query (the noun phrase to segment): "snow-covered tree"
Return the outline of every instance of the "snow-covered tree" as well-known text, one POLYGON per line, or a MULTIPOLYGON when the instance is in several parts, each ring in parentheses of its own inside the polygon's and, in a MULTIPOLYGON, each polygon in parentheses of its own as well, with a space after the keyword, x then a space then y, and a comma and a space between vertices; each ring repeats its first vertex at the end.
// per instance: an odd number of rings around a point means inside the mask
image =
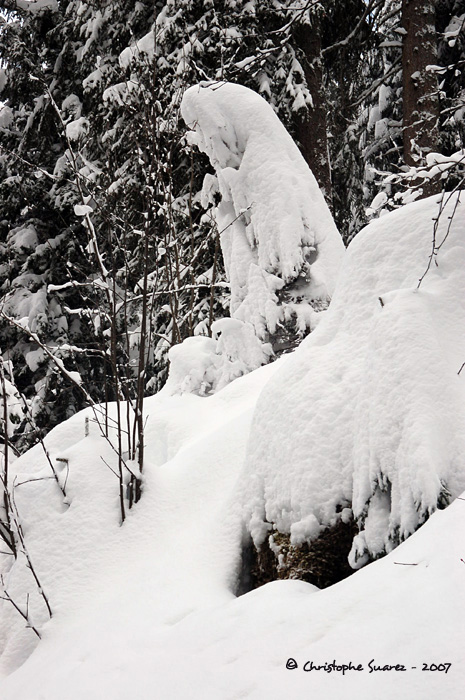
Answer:
POLYGON ((409 204, 371 223, 350 243, 332 304, 319 326, 267 383, 258 400, 242 478, 243 516, 255 548, 256 564, 251 574, 260 582, 276 578, 298 577, 323 586, 348 574, 347 558, 354 569, 391 551, 427 520, 435 510, 443 508, 465 487, 464 472, 458 457, 464 445, 460 376, 463 348, 460 331, 465 308, 463 302, 463 239, 462 192, 431 198, 409 204), (431 236, 438 247, 431 252, 431 236), (427 265, 434 256, 437 265, 427 265))
POLYGON ((430 166, 443 157, 456 155, 463 146, 463 97, 460 85, 460 37, 463 33, 460 17, 465 8, 461 2, 421 3, 417 6, 393 0, 381 4, 378 18, 374 28, 374 46, 368 55, 370 69, 366 74, 366 83, 360 102, 360 110, 352 132, 359 135, 361 155, 365 165, 363 196, 368 216, 375 215, 386 206, 394 207, 401 202, 456 185, 460 178, 460 168, 454 167, 432 171, 430 166), (417 118, 413 113, 424 108, 425 113, 417 118), (425 167, 430 173, 425 177, 425 167), (439 151, 437 159, 433 154, 439 151))
POLYGON ((182 110, 184 119, 191 130, 189 140, 208 156, 216 172, 216 180, 207 175, 204 188, 207 197, 219 192, 221 201, 216 211, 217 222, 227 275, 231 285, 230 311, 232 317, 252 326, 257 337, 266 343, 271 342, 275 352, 293 346, 296 338, 305 336, 316 324, 315 316, 319 310, 326 308, 333 292, 344 248, 343 244, 316 180, 290 137, 269 105, 251 90, 231 83, 215 82, 192 87, 183 95, 182 110))
POLYGON ((214 319, 224 315, 228 303, 217 234, 210 207, 206 213, 199 204, 204 165, 184 142, 178 112, 184 87, 205 78, 242 80, 265 96, 294 130, 313 103, 302 64, 302 50, 293 46, 295 27, 311 27, 315 3, 188 3, 177 0, 152 4, 109 0, 96 6, 86 2, 6 3, 10 13, 2 29, 2 194, 9 201, 3 219, 5 254, 9 261, 2 269, 3 338, 13 352, 18 385, 33 405, 34 422, 43 430, 81 406, 84 398, 58 373, 56 365, 28 335, 7 322, 12 315, 40 337, 67 366, 83 376, 92 396, 98 400, 115 398, 115 371, 124 396, 142 396, 141 361, 145 368, 142 382, 157 390, 166 377, 168 347, 193 334, 211 334, 214 319))

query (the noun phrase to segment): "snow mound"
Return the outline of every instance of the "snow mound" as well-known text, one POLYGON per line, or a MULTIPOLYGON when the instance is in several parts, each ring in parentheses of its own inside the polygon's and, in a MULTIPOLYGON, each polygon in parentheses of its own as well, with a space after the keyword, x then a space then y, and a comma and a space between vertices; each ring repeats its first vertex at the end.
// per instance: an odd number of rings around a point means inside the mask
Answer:
POLYGON ((304 536, 310 541, 319 532, 317 525, 333 526, 351 506, 360 529, 349 559, 354 568, 389 551, 417 529, 437 507, 441 507, 465 488, 465 407, 464 394, 465 372, 458 373, 465 359, 465 219, 459 193, 449 197, 438 220, 440 198, 434 197, 414 203, 369 224, 351 243, 332 304, 314 333, 309 336, 268 383, 258 401, 251 433, 243 482, 244 517, 255 543, 259 547, 272 527, 291 535, 291 543, 300 544, 304 536), (434 229, 437 255, 418 289, 418 282, 429 261, 434 229))
POLYGON ((326 306, 333 292, 344 250, 342 240, 315 179, 292 139, 268 103, 254 91, 239 85, 219 82, 201 84, 190 88, 184 93, 181 109, 184 120, 191 130, 188 135, 189 141, 207 154, 216 171, 217 185, 207 176, 204 188, 205 197, 217 189, 221 195, 221 202, 215 212, 227 275, 231 284, 230 316, 252 325, 257 336, 266 342, 284 323, 292 321, 300 334, 310 329, 314 314, 308 312, 326 306))
POLYGON ((162 391, 170 395, 188 393, 203 396, 217 392, 235 379, 246 374, 263 365, 268 363, 273 353, 269 343, 261 343, 253 331, 252 325, 232 318, 222 318, 212 324, 213 337, 197 336, 186 338, 183 342, 172 347, 168 353, 170 365, 168 379, 162 391))
MULTIPOLYGON (((29 609, 29 618, 41 634, 46 646, 49 633, 68 636, 70 620, 78 621, 86 609, 110 611, 108 593, 122 585, 125 610, 140 599, 148 602, 150 610, 134 610, 134 619, 150 619, 152 624, 182 616, 192 607, 231 598, 235 586, 241 546, 240 510, 231 497, 242 465, 253 408, 262 386, 279 366, 278 361, 233 382, 213 396, 204 399, 187 392, 183 397, 162 392, 145 400, 146 422, 146 461, 143 476, 143 499, 128 514, 123 527, 119 526, 117 464, 115 453, 99 428, 96 417, 106 431, 103 411, 86 409, 54 428, 43 441, 13 461, 10 453, 8 482, 24 533, 27 550, 54 613, 51 622, 23 552, 15 559, 7 553, 5 544, 0 549, 0 645, 0 675, 9 674, 26 661, 39 641, 3 593, 3 587, 22 610, 29 609), (171 582, 164 588, 165 573, 171 582), (66 496, 57 484, 52 467, 66 496)), ((112 446, 118 445, 115 427, 116 407, 110 403, 108 425, 112 446)), ((13 413, 16 394, 10 391, 7 404, 13 413)), ((32 699, 30 687, 23 698, 32 699)))

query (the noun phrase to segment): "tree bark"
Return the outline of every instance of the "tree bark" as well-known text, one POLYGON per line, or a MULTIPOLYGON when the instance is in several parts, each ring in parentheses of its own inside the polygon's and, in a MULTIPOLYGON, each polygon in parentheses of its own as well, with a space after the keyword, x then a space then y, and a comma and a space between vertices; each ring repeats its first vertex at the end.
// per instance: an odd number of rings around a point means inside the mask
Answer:
MULTIPOLYGON (((435 0, 402 0, 402 27, 404 31, 402 53, 403 97, 403 147, 405 164, 411 166, 420 165, 422 159, 429 152, 437 150, 439 138, 438 122, 439 118, 438 83, 436 72, 426 70, 428 65, 435 65, 437 61, 435 21, 435 0)), ((423 186, 423 195, 427 196, 440 190, 440 182, 430 181, 423 186)))
POLYGON ((328 204, 331 205, 332 194, 331 177, 327 136, 327 122, 326 118, 327 110, 323 81, 323 68, 321 52, 321 23, 318 17, 314 17, 311 26, 303 24, 297 26, 295 30, 295 37, 296 45, 303 57, 302 63, 308 89, 312 98, 313 106, 300 110, 295 117, 295 136, 303 156, 315 176, 328 204))

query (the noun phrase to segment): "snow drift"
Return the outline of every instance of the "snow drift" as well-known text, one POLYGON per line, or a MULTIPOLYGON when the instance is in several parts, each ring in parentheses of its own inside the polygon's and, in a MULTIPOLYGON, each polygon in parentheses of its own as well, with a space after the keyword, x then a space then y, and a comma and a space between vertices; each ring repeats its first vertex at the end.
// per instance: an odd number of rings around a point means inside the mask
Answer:
POLYGON ((353 543, 350 560, 354 568, 389 551, 416 530, 433 512, 465 489, 465 429, 464 373, 458 374, 465 357, 465 220, 459 195, 434 197, 407 206, 368 225, 350 245, 341 277, 326 317, 265 387, 257 403, 243 480, 244 515, 256 547, 275 529, 290 535, 293 545, 315 539, 322 530, 352 516, 351 508, 360 530, 353 543), (418 289, 418 284, 431 256, 433 233, 437 247, 431 267, 418 289))

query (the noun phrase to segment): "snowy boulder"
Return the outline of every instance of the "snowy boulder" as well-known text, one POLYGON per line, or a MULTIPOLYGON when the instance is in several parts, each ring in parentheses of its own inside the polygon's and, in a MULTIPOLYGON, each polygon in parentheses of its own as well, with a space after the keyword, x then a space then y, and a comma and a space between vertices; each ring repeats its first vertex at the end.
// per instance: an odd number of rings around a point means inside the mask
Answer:
POLYGON ((265 386, 257 403, 249 441, 242 488, 245 521, 256 547, 274 543, 276 533, 287 534, 291 547, 314 541, 324 529, 336 528, 343 521, 349 524, 353 514, 356 530, 350 555, 351 566, 355 568, 390 551, 415 531, 437 508, 444 507, 465 488, 465 372, 458 373, 465 359, 465 219, 459 194, 429 198, 406 206, 369 224, 351 243, 332 304, 319 325, 265 386), (418 287, 431 255, 433 232, 438 250, 426 275, 418 287))
MULTIPOLYGON (((269 104, 255 92, 242 86, 223 82, 202 83, 187 90, 183 97, 181 109, 184 120, 191 130, 188 135, 189 141, 207 154, 216 172, 221 202, 215 211, 227 276, 231 284, 230 316, 253 325, 257 337, 266 342, 283 336, 283 327, 302 338, 316 323, 315 314, 327 305, 333 293, 344 251, 344 246, 322 194, 313 175, 292 139, 269 104)), ((212 178, 210 174, 206 179, 204 194, 213 191, 212 178)))

